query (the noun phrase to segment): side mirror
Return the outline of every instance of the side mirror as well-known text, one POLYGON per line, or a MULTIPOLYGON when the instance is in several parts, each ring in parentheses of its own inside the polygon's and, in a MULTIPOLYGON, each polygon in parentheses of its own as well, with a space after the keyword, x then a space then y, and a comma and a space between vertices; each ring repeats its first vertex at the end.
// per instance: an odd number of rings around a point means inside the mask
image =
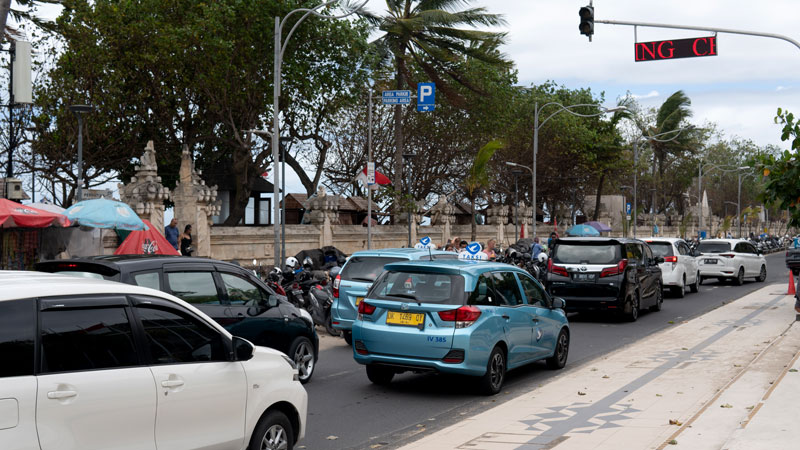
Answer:
POLYGON ((234 335, 232 342, 233 352, 233 357, 234 361, 246 361, 252 358, 254 351, 254 345, 245 339, 234 335))
POLYGON ((276 307, 278 304, 278 297, 275 295, 270 295, 268 298, 267 302, 267 306, 271 308, 276 307))
POLYGON ((561 298, 553 298, 552 301, 553 309, 560 309, 564 310, 566 305, 565 299, 561 298))
POLYGON ((662 257, 660 256, 653 259, 655 265, 660 264, 665 262, 665 259, 662 257))

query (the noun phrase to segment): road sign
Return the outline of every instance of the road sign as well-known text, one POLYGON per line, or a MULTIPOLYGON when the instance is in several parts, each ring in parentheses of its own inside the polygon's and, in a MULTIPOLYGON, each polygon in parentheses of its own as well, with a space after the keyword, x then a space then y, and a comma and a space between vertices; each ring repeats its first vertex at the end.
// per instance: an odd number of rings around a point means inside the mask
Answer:
POLYGON ((374 184, 375 184, 375 163, 373 162, 368 162, 367 165, 367 185, 370 186, 374 184))
POLYGON ((626 217, 626 220, 631 220, 631 216, 629 213, 626 217))
POLYGON ((411 100, 411 90, 390 90, 388 91, 382 91, 382 102, 384 105, 399 104, 410 104, 411 100))
POLYGON ((417 112, 427 112, 435 110, 435 83, 418 83, 417 96, 417 112))
POLYGON ((635 62, 706 56, 717 56, 717 47, 716 36, 684 39, 644 42, 635 42, 635 62))
POLYGON ((427 237, 427 236, 420 239, 420 243, 421 243, 425 246, 432 242, 431 241, 430 237, 427 237))
POLYGON ((626 203, 626 214, 629 215, 630 215, 632 210, 632 206, 630 202, 626 203))

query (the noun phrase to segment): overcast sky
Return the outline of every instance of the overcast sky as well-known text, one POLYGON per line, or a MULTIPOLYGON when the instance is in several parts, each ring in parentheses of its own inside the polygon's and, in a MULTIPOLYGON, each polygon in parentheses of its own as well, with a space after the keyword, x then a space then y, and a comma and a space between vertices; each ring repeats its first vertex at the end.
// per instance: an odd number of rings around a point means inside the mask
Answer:
MULTIPOLYGON (((550 80, 571 88, 589 87, 596 92, 605 92, 608 105, 629 91, 645 106, 658 106, 675 91, 683 89, 692 101, 695 123, 700 124, 707 120, 718 124, 728 137, 736 136, 754 140, 758 145, 773 144, 789 148, 780 141, 780 128, 772 121, 778 106, 800 114, 800 49, 787 41, 722 33, 717 36, 719 56, 662 61, 634 62, 634 28, 629 26, 595 24, 593 43, 578 32, 579 8, 588 4, 590 0, 473 0, 471 6, 485 6, 489 12, 503 14, 507 20, 508 43, 503 50, 517 65, 521 85, 537 84, 550 80)), ((737 29, 780 34, 799 40, 797 0, 678 0, 662 1, 632 0, 595 0, 595 19, 647 22, 737 29)), ((637 27, 638 42, 712 35, 707 32, 637 27)), ((386 0, 370 0, 367 7, 374 12, 386 11, 386 0)))

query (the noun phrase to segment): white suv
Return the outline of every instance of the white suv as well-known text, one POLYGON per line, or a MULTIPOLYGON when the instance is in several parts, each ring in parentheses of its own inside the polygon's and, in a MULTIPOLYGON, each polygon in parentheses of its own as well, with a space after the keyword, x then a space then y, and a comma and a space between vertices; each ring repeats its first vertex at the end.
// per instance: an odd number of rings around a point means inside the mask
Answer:
POLYGON ((683 239, 675 238, 654 238, 645 239, 652 251, 654 256, 664 258, 664 262, 659 265, 662 271, 662 281, 664 288, 669 287, 673 295, 682 299, 685 295, 687 285, 693 294, 699 291, 700 275, 696 258, 697 253, 693 254, 687 243, 683 239))
POLYGON ((720 282, 730 278, 736 285, 742 285, 744 277, 754 277, 757 281, 762 282, 766 279, 767 273, 765 257, 748 241, 739 239, 709 239, 701 241, 697 248, 702 254, 697 258, 701 277, 701 281, 708 278, 717 278, 720 282))
POLYGON ((145 288, 112 282, 32 272, 0 272, 0 448, 4 450, 53 449, 257 449, 290 448, 305 435, 308 396, 299 381, 294 363, 280 351, 254 346, 242 338, 234 337, 196 308, 168 294, 145 288))

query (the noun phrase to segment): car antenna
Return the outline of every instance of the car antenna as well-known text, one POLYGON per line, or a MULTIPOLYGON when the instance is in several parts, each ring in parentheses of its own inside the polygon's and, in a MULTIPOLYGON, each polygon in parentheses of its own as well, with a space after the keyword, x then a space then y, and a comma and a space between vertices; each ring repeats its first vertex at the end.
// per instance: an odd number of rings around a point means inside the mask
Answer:
POLYGON ((428 247, 429 253, 430 262, 431 261, 433 261, 432 254, 432 250, 430 246, 428 247))

